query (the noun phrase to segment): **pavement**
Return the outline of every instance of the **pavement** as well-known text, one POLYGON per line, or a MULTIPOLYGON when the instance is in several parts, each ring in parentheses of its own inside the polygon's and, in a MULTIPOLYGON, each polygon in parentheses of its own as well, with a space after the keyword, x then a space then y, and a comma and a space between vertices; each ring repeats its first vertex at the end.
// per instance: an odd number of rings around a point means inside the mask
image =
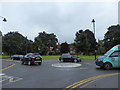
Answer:
MULTIPOLYGON (((26 65, 21 65, 21 62, 17 61, 13 61, 7 60, 8 61, 3 61, 3 67, 10 64, 15 64, 15 65, 9 68, 2 71, 6 76, 11 77, 13 78, 13 82, 11 82, 9 81, 3 84, 2 88, 66 88, 71 86, 69 85, 73 85, 73 87, 78 88, 118 88, 119 86, 119 80, 120 75, 118 74, 120 69, 105 70, 101 69, 95 65, 94 61, 82 61, 81 63, 77 63, 81 66, 77 67, 56 67, 52 66, 58 64, 59 64, 58 60, 43 60, 43 61, 42 65, 34 65, 30 66, 26 65)), ((66 63, 64 63, 61 65, 65 64, 66 66, 66 63)))

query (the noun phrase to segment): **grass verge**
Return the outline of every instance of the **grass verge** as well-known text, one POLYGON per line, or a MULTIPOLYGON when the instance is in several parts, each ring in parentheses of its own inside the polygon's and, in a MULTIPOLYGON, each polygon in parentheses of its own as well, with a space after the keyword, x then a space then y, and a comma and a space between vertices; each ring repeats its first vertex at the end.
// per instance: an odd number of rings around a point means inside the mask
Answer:
POLYGON ((0 60, 1 58, 4 59, 8 59, 12 57, 8 56, 0 55, 0 60))
POLYGON ((41 57, 45 60, 58 60, 60 56, 61 55, 44 55, 41 57))
MULTIPOLYGON (((95 56, 94 55, 90 56, 83 56, 85 55, 81 56, 79 54, 78 58, 79 57, 83 60, 95 60, 95 56)), ((102 55, 97 55, 96 58, 100 56, 102 55)))

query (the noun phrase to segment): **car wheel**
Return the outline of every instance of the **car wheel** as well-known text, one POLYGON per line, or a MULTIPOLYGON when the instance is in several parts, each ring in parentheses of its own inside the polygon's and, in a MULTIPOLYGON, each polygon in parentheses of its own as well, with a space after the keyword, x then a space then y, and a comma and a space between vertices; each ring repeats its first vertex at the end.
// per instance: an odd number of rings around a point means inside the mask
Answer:
POLYGON ((109 70, 113 67, 112 66, 110 63, 105 63, 104 65, 104 69, 109 70))
POLYGON ((79 62, 82 62, 81 58, 79 62))
POLYGON ((81 62, 81 58, 80 60, 77 61, 80 62, 81 62))
POLYGON ((28 65, 31 66, 31 61, 28 61, 28 65))
POLYGON ((21 64, 24 64, 24 62, 23 60, 21 64))
POLYGON ((75 58, 74 62, 77 63, 77 60, 75 58))
POLYGON ((102 66, 100 66, 100 69, 104 69, 104 67, 102 66))
POLYGON ((60 62, 63 62, 65 60, 61 59, 60 62))

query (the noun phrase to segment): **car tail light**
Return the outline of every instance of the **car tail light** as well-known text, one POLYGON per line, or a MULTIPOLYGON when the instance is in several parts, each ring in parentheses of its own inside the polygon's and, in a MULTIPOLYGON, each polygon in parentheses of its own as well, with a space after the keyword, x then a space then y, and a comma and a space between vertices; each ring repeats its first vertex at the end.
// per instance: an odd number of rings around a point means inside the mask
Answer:
POLYGON ((35 59, 35 57, 32 57, 32 59, 35 59))

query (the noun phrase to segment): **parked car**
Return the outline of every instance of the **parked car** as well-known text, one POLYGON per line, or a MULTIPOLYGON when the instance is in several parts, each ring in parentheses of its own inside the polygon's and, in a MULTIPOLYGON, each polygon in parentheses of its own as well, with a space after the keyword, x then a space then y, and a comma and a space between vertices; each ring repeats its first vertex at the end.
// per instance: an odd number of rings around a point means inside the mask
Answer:
POLYGON ((39 53, 29 53, 27 54, 26 54, 22 60, 22 64, 32 65, 33 64, 37 64, 41 65, 42 61, 42 58, 39 53))
POLYGON ((108 69, 115 68, 119 68, 120 66, 120 45, 117 45, 112 48, 102 56, 98 57, 95 61, 96 65, 102 67, 100 68, 108 69))
POLYGON ((15 60, 22 60, 24 57, 24 55, 14 55, 10 57, 12 58, 10 59, 15 60))
POLYGON ((77 57, 73 56, 69 54, 62 54, 62 55, 59 59, 60 62, 65 62, 63 61, 70 62, 76 62, 74 63, 78 62, 81 62, 81 59, 77 57))

